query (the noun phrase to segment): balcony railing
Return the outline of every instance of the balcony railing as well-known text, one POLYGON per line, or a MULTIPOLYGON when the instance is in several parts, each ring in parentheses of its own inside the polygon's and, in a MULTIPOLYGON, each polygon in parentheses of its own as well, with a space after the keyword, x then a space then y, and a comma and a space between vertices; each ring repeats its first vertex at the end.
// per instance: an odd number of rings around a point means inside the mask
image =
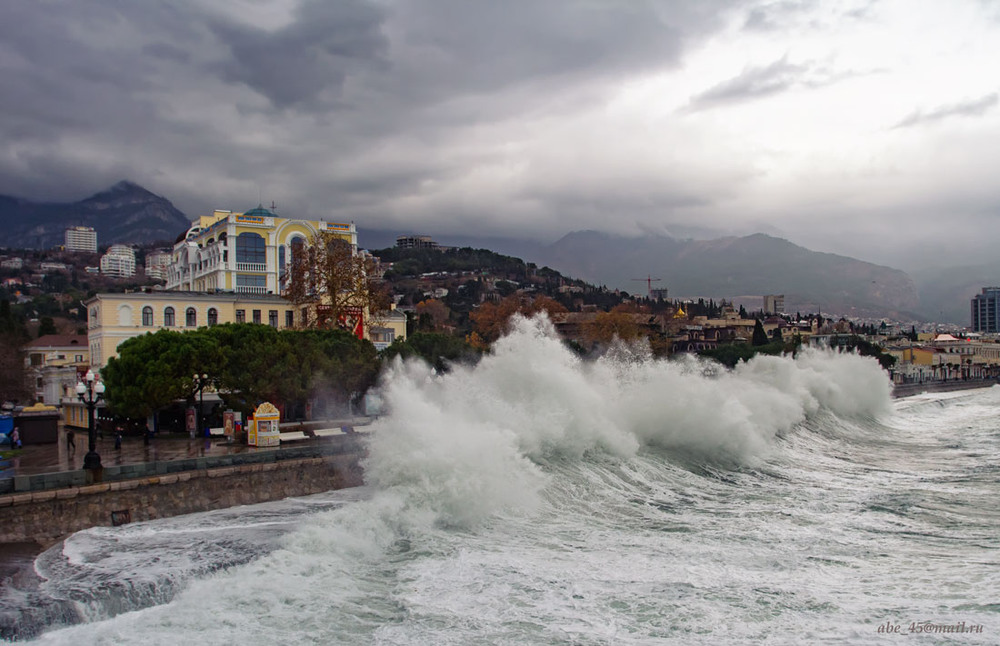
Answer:
POLYGON ((243 272, 267 272, 267 267, 266 263, 244 263, 236 262, 236 270, 243 272))
POLYGON ((254 294, 267 294, 267 288, 262 286, 238 286, 234 289, 237 293, 254 294))

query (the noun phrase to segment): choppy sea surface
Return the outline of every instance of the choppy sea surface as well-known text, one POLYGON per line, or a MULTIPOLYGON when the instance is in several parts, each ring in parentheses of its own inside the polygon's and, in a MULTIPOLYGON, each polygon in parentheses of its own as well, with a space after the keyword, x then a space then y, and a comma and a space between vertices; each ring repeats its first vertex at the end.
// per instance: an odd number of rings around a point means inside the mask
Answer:
POLYGON ((292 500, 77 533, 35 560, 38 588, 6 598, 6 610, 43 644, 648 644, 767 644, 1000 643, 1000 387, 891 401, 888 379, 874 361, 851 355, 804 351, 794 358, 760 357, 729 373, 696 361, 656 361, 638 349, 617 348, 598 361, 583 362, 563 348, 545 320, 524 320, 478 365, 438 377, 419 364, 399 364, 381 387, 392 412, 376 422, 364 487, 292 500))

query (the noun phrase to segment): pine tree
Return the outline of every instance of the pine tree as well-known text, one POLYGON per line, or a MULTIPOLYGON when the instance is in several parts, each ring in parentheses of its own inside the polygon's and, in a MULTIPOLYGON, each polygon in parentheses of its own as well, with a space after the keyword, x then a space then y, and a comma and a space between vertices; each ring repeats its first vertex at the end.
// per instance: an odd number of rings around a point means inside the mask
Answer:
POLYGON ((755 325, 752 338, 752 346, 760 346, 767 345, 769 341, 760 319, 756 319, 755 325))

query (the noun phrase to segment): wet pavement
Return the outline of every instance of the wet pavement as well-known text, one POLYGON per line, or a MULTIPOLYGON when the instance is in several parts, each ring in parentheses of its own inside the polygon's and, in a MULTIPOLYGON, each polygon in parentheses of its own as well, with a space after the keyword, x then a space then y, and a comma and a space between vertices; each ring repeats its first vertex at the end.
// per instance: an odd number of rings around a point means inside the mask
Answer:
MULTIPOLYGON (((274 447, 251 447, 244 444, 231 443, 221 434, 206 438, 191 439, 187 434, 157 434, 147 443, 142 436, 132 435, 123 436, 120 448, 116 449, 113 435, 105 433, 103 437, 98 436, 95 447, 104 467, 152 462, 265 451, 275 451, 274 447)), ((68 445, 66 433, 60 424, 58 442, 54 444, 26 445, 14 456, 0 460, 0 478, 79 470, 83 468, 84 457, 88 451, 88 436, 86 432, 75 432, 75 448, 68 445)), ((316 432, 319 437, 341 433, 341 427, 347 425, 355 426, 363 424, 369 420, 363 418, 324 421, 316 432)), ((282 426, 282 446, 300 446, 309 440, 299 431, 284 432, 290 427, 282 426)))

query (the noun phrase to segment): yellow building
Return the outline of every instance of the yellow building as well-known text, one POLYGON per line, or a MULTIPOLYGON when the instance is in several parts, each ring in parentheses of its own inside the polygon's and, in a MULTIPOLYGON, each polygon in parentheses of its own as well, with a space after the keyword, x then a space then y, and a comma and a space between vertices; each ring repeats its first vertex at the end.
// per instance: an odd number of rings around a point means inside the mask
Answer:
POLYGON ((261 206, 244 213, 217 210, 210 216, 202 216, 176 241, 167 273, 166 288, 170 290, 197 292, 223 291, 244 294, 280 294, 284 291, 286 270, 296 250, 321 232, 329 232, 351 244, 353 250, 357 250, 357 232, 354 224, 337 223, 283 218, 261 206))
POLYGON ((98 369, 104 366, 109 358, 116 355, 117 347, 126 339, 162 329, 187 330, 224 323, 257 323, 279 328, 293 327, 298 321, 294 305, 279 296, 263 294, 207 293, 152 291, 129 293, 106 293, 98 294, 86 302, 88 313, 88 339, 92 366, 98 369))
MULTIPOLYGON (((131 293, 101 293, 87 301, 89 354, 92 366, 98 370, 106 364, 109 358, 116 356, 118 346, 126 339, 162 329, 185 330, 225 323, 258 323, 281 329, 301 326, 303 322, 303 311, 280 296, 263 294, 206 293, 151 291, 131 293)), ((380 351, 397 339, 406 340, 406 316, 392 308, 376 324, 365 330, 367 336, 380 351)))

